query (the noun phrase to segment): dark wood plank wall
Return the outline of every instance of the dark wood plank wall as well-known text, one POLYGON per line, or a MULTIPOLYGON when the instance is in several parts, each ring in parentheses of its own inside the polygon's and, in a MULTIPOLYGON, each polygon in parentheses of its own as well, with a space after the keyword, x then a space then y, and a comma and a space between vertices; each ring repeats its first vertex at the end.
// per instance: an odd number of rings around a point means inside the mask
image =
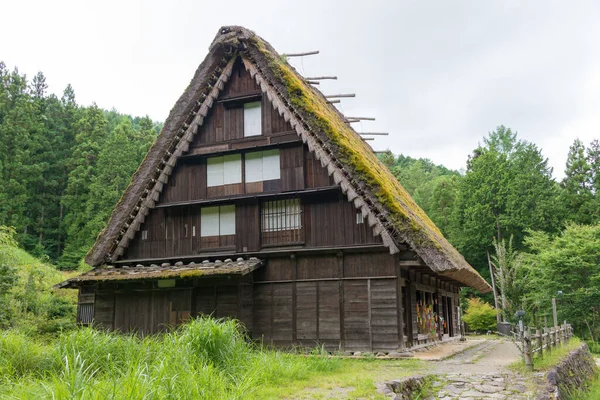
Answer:
MULTIPOLYGON (((196 154, 200 152, 205 155, 180 159, 162 193, 158 205, 186 202, 263 192, 276 193, 333 186, 334 182, 327 172, 301 142, 289 124, 273 108, 268 99, 263 98, 262 116, 263 136, 243 138, 243 110, 240 106, 232 107, 226 100, 243 96, 261 95, 259 89, 239 62, 230 80, 197 133, 188 154, 196 154), (228 150, 245 147, 245 151, 253 151, 252 147, 282 142, 287 143, 280 145, 280 176, 278 180, 207 187, 206 178, 206 156, 228 150)), ((181 255, 192 255, 204 250, 232 248, 239 252, 260 250, 260 205, 254 200, 238 200, 236 204, 236 223, 238 234, 234 236, 201 238, 200 231, 200 205, 193 205, 153 209, 127 249, 123 259, 136 259, 170 257, 181 255), (147 239, 142 240, 140 231, 147 231, 147 239), (191 234, 195 226, 196 236, 191 234)), ((373 243, 380 243, 379 238, 374 238, 370 229, 366 226, 357 226, 351 204, 344 200, 321 206, 314 202, 304 207, 303 226, 306 232, 314 225, 314 235, 304 239, 306 246, 322 246, 373 243), (342 216, 338 207, 341 202, 347 213, 342 216)))
POLYGON ((346 245, 371 244, 382 243, 380 236, 374 236, 372 228, 369 227, 366 220, 360 224, 357 223, 357 211, 351 203, 350 204, 341 192, 326 196, 321 196, 309 199, 304 204, 305 239, 307 247, 328 247, 346 245))
POLYGON ((209 146, 218 145, 217 149, 230 149, 235 147, 223 146, 228 142, 240 141, 259 144, 270 143, 269 136, 293 133, 293 128, 274 108, 266 96, 261 98, 261 91, 254 79, 252 79, 241 63, 236 63, 230 79, 225 86, 218 99, 213 105, 203 123, 199 128, 190 147, 190 154, 198 153, 198 149, 209 146), (256 95, 261 101, 262 136, 244 138, 243 128, 244 124, 243 115, 244 111, 241 102, 233 106, 228 104, 227 99, 256 95))
POLYGON ((254 338, 279 347, 298 345, 310 347, 323 343, 330 352, 341 348, 347 351, 391 351, 427 342, 432 339, 417 341, 415 300, 417 290, 426 290, 441 298, 449 299, 452 324, 451 337, 458 334, 456 305, 458 301, 458 288, 429 275, 411 269, 403 270, 400 274, 411 276, 412 281, 398 276, 398 257, 382 252, 361 253, 347 252, 338 254, 269 258, 266 266, 255 271, 253 275, 238 279, 202 280, 188 281, 176 289, 153 289, 147 284, 120 283, 111 291, 104 289, 96 292, 94 313, 95 323, 105 328, 123 331, 135 331, 142 335, 161 332, 186 320, 191 316, 210 315, 217 318, 230 317, 240 319, 254 338))
MULTIPOLYGON (((123 259, 135 259, 186 256, 216 249, 244 252, 259 251, 261 247, 260 220, 260 202, 255 199, 236 202, 236 235, 209 237, 201 237, 200 205, 191 205, 183 207, 159 208, 152 210, 136 236, 129 246, 123 259), (147 240, 142 240, 140 231, 147 230, 147 240)), ((362 223, 357 223, 357 212, 353 205, 347 201, 341 192, 306 197, 302 199, 302 219, 304 247, 330 247, 382 243, 381 238, 374 235, 366 220, 362 223)))
POLYGON ((288 346, 295 344, 310 347, 320 343, 332 351, 342 348, 349 351, 371 349, 375 351, 386 351, 398 349, 402 344, 399 328, 402 310, 397 307, 398 291, 395 263, 396 258, 386 253, 349 253, 340 255, 300 256, 289 258, 277 258, 269 259, 267 266, 255 271, 253 336, 275 346, 288 346))
POLYGON ((138 332, 141 336, 165 331, 188 320, 191 315, 191 307, 192 289, 183 290, 160 290, 138 291, 121 291, 114 294, 114 329, 125 332, 138 332))

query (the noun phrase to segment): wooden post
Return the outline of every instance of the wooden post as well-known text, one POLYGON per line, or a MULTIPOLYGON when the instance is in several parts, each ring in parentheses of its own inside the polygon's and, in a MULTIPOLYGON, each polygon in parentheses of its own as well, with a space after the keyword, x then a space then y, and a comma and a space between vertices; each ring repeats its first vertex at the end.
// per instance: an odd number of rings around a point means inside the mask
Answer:
POLYGON ((539 329, 537 329, 536 332, 536 340, 537 346, 539 349, 539 357, 542 358, 543 358, 543 348, 542 331, 539 329))
POLYGON ((553 296, 552 301, 553 317, 554 327, 558 326, 557 310, 556 297, 555 299, 553 296))
POLYGON ((532 371, 533 369, 532 344, 531 341, 531 333, 530 328, 526 328, 525 330, 524 337, 524 353, 526 368, 528 371, 532 371))
POLYGON ((550 331, 547 327, 544 327, 543 330, 545 335, 546 349, 547 353, 550 354, 552 349, 552 342, 551 338, 550 331))
POLYGON ((495 284, 495 280, 493 268, 488 250, 487 254, 488 262, 488 266, 489 266, 492 284, 494 299, 495 303, 496 313, 497 323, 498 323, 502 322, 501 311, 499 307, 497 290, 495 284))

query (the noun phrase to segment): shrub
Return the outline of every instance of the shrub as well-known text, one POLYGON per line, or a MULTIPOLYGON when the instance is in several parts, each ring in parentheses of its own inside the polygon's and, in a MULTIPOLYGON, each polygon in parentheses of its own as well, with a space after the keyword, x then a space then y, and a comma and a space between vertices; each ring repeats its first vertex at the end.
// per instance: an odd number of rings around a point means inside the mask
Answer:
POLYGON ((487 303, 483 302, 478 298, 472 298, 468 300, 468 308, 462 319, 467 323, 471 330, 478 332, 486 331, 490 330, 495 331, 497 322, 496 316, 497 314, 496 309, 487 303))

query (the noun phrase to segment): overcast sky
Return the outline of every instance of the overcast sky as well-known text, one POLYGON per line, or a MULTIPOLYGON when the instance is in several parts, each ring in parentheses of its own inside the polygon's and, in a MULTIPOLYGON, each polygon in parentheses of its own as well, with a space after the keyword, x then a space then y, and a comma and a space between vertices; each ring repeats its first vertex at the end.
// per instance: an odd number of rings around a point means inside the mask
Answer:
POLYGON ((518 131, 520 137, 536 143, 550 160, 556 177, 562 178, 568 147, 577 136, 587 144, 600 136, 600 1, 373 1, 125 1, 18 1, 4 2, 0 26, 0 60, 30 76, 41 70, 46 75, 51 91, 60 95, 68 82, 73 85, 79 104, 89 105, 94 101, 101 107, 135 115, 148 115, 155 120, 164 120, 205 55, 220 25, 244 25, 271 43, 280 53, 319 50, 321 54, 291 61, 303 75, 337 75, 340 79, 320 84, 324 94, 356 92, 357 98, 343 100, 340 107, 347 116, 373 116, 378 120, 355 125, 358 131, 388 131, 391 135, 372 142, 374 148, 425 158, 457 170, 465 167, 467 156, 487 133, 501 123, 518 131))

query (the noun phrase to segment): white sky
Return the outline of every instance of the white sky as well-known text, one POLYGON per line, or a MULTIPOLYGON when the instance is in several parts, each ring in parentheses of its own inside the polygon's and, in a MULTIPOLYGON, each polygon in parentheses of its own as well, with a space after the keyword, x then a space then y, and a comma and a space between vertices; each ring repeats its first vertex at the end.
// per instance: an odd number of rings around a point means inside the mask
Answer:
POLYGON ((376 138, 372 146, 415 157, 425 157, 454 169, 465 168, 467 157, 487 133, 501 123, 518 131, 521 138, 535 142, 550 160, 555 176, 562 178, 568 147, 577 136, 587 144, 594 138, 600 138, 600 1, 415 1, 195 1, 29 1, 5 1, 0 10, 0 60, 30 76, 41 70, 46 75, 51 91, 60 96, 67 83, 73 84, 79 104, 89 105, 94 101, 101 107, 135 115, 148 115, 155 120, 164 120, 193 75, 221 25, 244 25, 271 43, 280 53, 319 50, 322 54, 291 61, 304 75, 337 75, 340 79, 320 84, 325 94, 354 92, 357 98, 343 100, 341 108, 348 116, 375 116, 377 121, 358 124, 358 130, 391 132, 389 137, 376 138))

